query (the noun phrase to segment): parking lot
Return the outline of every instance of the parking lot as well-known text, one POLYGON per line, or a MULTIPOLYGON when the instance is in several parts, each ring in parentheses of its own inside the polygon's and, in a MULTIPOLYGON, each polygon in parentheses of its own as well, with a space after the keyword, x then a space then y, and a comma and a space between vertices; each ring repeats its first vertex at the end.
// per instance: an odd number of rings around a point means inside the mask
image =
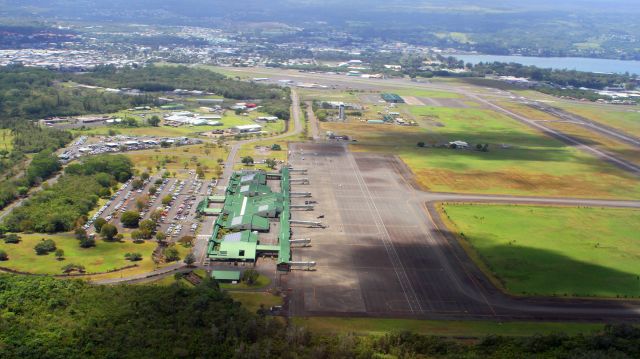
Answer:
POLYGON ((118 136, 103 136, 93 137, 81 136, 59 154, 60 159, 64 164, 84 156, 100 154, 142 150, 154 148, 191 145, 202 143, 202 140, 183 137, 170 138, 166 137, 142 136, 144 137, 116 135, 118 136))
POLYGON ((172 178, 165 178, 151 177, 145 181, 142 188, 134 189, 132 179, 122 185, 106 204, 101 207, 89 220, 85 226, 89 233, 95 232, 93 224, 97 218, 103 218, 117 227, 120 233, 128 231, 122 225, 119 219, 121 214, 128 210, 138 210, 136 206, 136 199, 143 196, 148 196, 148 203, 141 212, 141 220, 148 219, 155 210, 162 210, 162 215, 157 230, 166 233, 168 241, 175 241, 184 236, 195 236, 200 227, 207 228, 205 224, 196 219, 196 207, 198 203, 212 192, 216 182, 208 180, 204 181, 196 179, 195 174, 191 173, 190 177, 184 181, 172 178), (169 195, 172 199, 169 204, 163 206, 162 199, 169 195), (155 185, 158 191, 153 195, 149 195, 149 189, 155 185))

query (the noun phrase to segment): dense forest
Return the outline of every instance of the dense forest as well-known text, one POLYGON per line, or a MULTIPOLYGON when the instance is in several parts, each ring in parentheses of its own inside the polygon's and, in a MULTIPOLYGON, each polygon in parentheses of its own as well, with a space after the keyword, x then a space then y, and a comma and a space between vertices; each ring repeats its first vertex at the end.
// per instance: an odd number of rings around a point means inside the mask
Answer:
POLYGON ((571 70, 561 70, 543 69, 533 66, 529 66, 513 63, 480 63, 472 67, 474 75, 481 76, 488 74, 504 76, 512 76, 528 78, 535 81, 545 82, 560 86, 584 87, 592 89, 603 89, 604 87, 630 83, 631 80, 629 76, 625 75, 594 73, 571 70))
POLYGON ((404 332, 375 336, 334 335, 322 336, 259 313, 250 313, 219 289, 215 281, 207 279, 194 288, 176 284, 167 287, 148 285, 93 286, 81 281, 59 280, 46 277, 0 275, 0 357, 8 359, 87 358, 315 358, 323 359, 360 358, 558 358, 624 359, 640 357, 640 328, 627 325, 607 326, 602 332, 589 335, 568 336, 563 334, 518 338, 491 336, 476 342, 461 343, 447 339, 404 332))
POLYGON ((116 88, 131 88, 143 91, 159 92, 170 91, 177 89, 199 90, 214 93, 229 99, 246 100, 260 100, 263 111, 283 119, 288 120, 290 116, 290 106, 289 89, 273 85, 255 84, 231 79, 209 70, 180 66, 149 66, 142 68, 131 68, 117 69, 112 66, 97 67, 94 72, 76 75, 66 75, 65 79, 89 85, 116 88))
POLYGON ((50 233, 70 231, 84 222, 89 211, 95 207, 100 197, 109 197, 112 192, 111 188, 119 182, 124 182, 132 176, 133 170, 133 165, 127 156, 119 155, 102 155, 86 158, 82 163, 69 165, 57 183, 34 194, 22 205, 11 212, 4 223, 8 230, 16 232, 33 232, 50 233))
POLYGON ((88 85, 117 88, 132 88, 144 91, 171 91, 178 89, 198 90, 210 92, 232 99, 244 100, 255 99, 275 99, 282 98, 285 94, 285 90, 279 86, 257 85, 231 79, 209 70, 180 66, 149 66, 142 68, 131 68, 117 69, 113 66, 103 66, 90 73, 77 75, 69 75, 69 79, 88 85))
POLYGON ((108 113, 145 104, 152 104, 155 99, 151 96, 124 96, 90 89, 66 86, 62 82, 64 75, 46 69, 30 68, 19 66, 0 67, 0 126, 6 127, 15 122, 22 122, 26 119, 39 119, 45 117, 79 115, 95 113, 108 113))
POLYGON ((13 137, 12 142, 13 147, 11 151, 3 150, 0 154, 0 175, 2 179, 0 183, 0 210, 12 202, 19 196, 26 194, 29 188, 40 183, 59 171, 61 167, 57 157, 54 152, 71 141, 72 136, 69 132, 48 128, 42 128, 30 122, 17 122, 12 124, 10 133, 13 137), (23 173, 20 168, 26 163, 28 163, 23 173), (30 162, 26 155, 33 154, 30 162))

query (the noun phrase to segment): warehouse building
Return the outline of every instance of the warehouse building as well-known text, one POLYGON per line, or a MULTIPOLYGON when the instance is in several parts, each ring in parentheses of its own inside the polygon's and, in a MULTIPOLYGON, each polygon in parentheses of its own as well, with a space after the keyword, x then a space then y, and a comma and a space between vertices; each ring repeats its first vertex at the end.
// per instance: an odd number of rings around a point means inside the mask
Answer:
POLYGON ((235 133, 256 133, 261 131, 263 127, 257 124, 250 124, 248 125, 241 125, 235 126, 231 128, 231 131, 235 133))

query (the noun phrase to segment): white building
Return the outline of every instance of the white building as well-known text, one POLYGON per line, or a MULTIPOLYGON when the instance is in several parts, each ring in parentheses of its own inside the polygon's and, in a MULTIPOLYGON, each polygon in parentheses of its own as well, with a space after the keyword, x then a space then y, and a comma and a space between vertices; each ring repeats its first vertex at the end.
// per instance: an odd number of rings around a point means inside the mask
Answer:
POLYGON ((255 124, 250 124, 248 125, 243 125, 235 126, 231 128, 232 132, 239 133, 254 133, 259 132, 262 130, 262 126, 255 124))
POLYGON ((449 146, 451 147, 455 146, 455 148, 463 148, 461 149, 469 148, 469 146, 467 142, 457 140, 459 141, 455 141, 449 142, 449 146))

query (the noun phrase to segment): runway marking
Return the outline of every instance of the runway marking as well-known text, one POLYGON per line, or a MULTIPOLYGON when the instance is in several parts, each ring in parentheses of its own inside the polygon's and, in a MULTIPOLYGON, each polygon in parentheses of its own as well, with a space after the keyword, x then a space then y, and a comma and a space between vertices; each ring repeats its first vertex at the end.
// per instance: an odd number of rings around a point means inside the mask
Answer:
MULTIPOLYGON (((445 243, 449 247, 451 252, 458 263, 459 267, 462 269, 465 274, 472 282, 477 289, 477 291, 491 311, 492 315, 497 315, 493 307, 488 300, 488 299, 484 294, 475 279, 470 274, 467 270, 447 239, 443 238, 445 243)), ((433 225, 436 230, 441 231, 436 221, 434 220, 425 204, 423 202, 421 205, 423 211, 433 225)))
POLYGON ((411 312, 418 311, 423 314, 424 311, 412 285, 407 275, 402 262, 391 240, 390 234, 388 232, 378 209, 364 180, 361 175, 354 158, 349 150, 345 148, 345 153, 361 190, 368 196, 365 200, 371 209, 375 217, 374 222, 378 225, 383 234, 381 238, 390 259, 406 300, 411 312), (414 310, 414 304, 418 306, 414 310))

